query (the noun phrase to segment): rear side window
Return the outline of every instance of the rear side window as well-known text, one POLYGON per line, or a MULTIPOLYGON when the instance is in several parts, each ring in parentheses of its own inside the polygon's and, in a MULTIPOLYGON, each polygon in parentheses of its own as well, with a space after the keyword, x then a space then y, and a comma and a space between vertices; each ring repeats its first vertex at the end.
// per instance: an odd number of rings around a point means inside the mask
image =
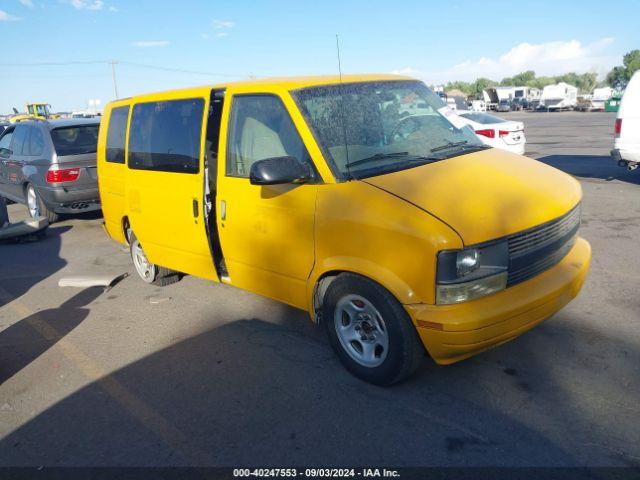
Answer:
POLYGON ((51 136, 56 152, 58 156, 65 156, 95 153, 97 149, 98 125, 84 125, 82 126, 74 126, 57 128, 51 131, 51 136))
POLYGON ((10 149, 14 155, 23 155, 23 149, 28 138, 30 127, 26 125, 17 125, 14 131, 13 137, 10 149))
POLYGON ((129 168, 136 169, 183 173, 197 173, 199 169, 200 146, 204 106, 204 99, 188 99, 171 101, 136 104, 133 109, 129 138, 128 161, 129 168))
POLYGON ((32 156, 40 156, 43 154, 45 145, 44 138, 41 129, 36 127, 32 127, 31 132, 29 139, 29 146, 28 150, 25 154, 32 156))
POLYGON ((114 163, 125 163, 125 140, 127 123, 129 111, 129 106, 114 108, 111 113, 108 129, 106 149, 106 161, 114 163))
POLYGON ((11 145, 13 135, 13 131, 10 131, 6 133, 0 138, 0 149, 9 150, 11 145))

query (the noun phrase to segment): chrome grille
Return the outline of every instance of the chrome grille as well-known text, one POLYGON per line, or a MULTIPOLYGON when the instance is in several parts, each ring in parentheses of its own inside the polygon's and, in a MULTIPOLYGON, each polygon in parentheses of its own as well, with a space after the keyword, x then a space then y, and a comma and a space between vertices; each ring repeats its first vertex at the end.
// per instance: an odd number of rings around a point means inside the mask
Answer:
POLYGON ((581 206, 579 203, 575 208, 560 218, 529 230, 508 237, 509 255, 509 269, 508 286, 519 283, 535 276, 558 263, 568 252, 573 244, 580 225, 581 206))

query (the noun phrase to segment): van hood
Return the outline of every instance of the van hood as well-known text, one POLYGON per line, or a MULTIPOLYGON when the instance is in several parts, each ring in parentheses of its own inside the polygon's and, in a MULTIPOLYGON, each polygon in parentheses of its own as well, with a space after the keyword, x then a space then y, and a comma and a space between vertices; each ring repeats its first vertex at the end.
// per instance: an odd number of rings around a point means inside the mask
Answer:
POLYGON ((582 194, 580 185, 575 179, 559 170, 529 158, 494 148, 451 158, 414 168, 365 179, 363 181, 415 205, 445 222, 460 235, 466 246, 495 239, 528 229, 561 216, 569 211, 580 201, 582 194))

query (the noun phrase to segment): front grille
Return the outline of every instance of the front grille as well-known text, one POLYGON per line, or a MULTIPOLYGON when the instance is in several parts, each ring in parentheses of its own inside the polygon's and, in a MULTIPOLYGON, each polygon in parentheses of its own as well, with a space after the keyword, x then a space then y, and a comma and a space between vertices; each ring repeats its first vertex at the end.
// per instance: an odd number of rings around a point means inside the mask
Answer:
POLYGON ((511 286, 524 281, 535 276, 557 264, 567 254, 574 242, 580 225, 581 206, 579 203, 575 208, 560 218, 523 232, 518 233, 508 237, 509 257, 509 273, 507 286, 511 286))

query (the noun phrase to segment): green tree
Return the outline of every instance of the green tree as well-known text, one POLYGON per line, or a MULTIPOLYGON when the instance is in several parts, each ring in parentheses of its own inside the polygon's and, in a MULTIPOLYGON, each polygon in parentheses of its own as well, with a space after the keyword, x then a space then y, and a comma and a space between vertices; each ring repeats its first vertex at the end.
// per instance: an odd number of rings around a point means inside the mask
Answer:
POLYGON ((476 96, 481 95, 484 89, 496 86, 499 83, 490 79, 481 77, 475 80, 471 85, 472 91, 471 93, 476 96))
POLYGON ((472 92, 472 84, 462 81, 452 81, 454 82, 449 82, 445 87, 445 91, 455 90, 459 90, 463 92, 469 96, 472 92))
POLYGON ((640 49, 634 49, 623 56, 623 65, 614 67, 607 75, 606 80, 607 84, 612 87, 618 89, 623 89, 636 71, 640 70, 640 49))
POLYGON ((528 82, 536 78, 535 72, 531 70, 527 70, 529 71, 522 72, 513 76, 512 79, 514 86, 526 86, 528 82))
POLYGON ((626 74, 626 69, 621 66, 615 66, 607 75, 606 80, 607 84, 613 88, 618 89, 623 89, 626 85, 627 81, 626 74))

